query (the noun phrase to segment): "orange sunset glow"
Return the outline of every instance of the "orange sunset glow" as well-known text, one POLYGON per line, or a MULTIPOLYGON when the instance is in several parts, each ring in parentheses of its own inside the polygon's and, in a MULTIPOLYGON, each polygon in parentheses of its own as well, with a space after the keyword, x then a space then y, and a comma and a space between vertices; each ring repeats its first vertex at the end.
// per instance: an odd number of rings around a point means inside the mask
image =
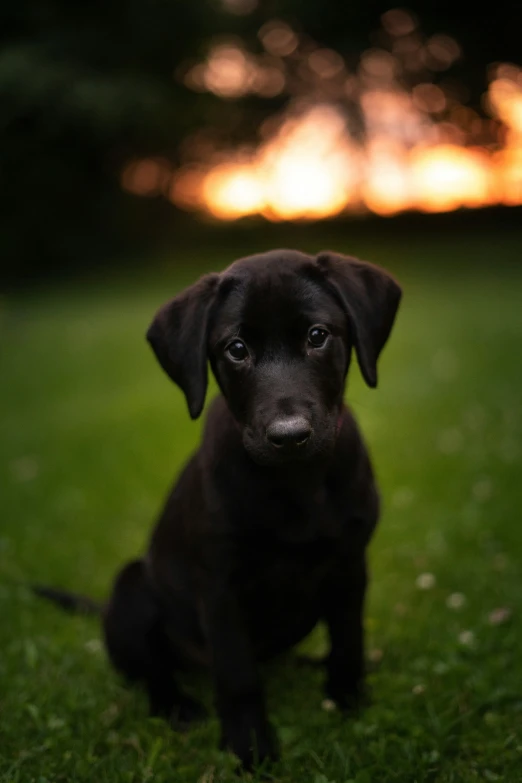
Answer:
POLYGON ((338 53, 322 48, 300 53, 298 37, 288 25, 277 21, 262 28, 259 35, 266 53, 257 57, 242 50, 238 43, 216 45, 204 62, 191 66, 183 78, 190 89, 212 92, 229 101, 252 93, 267 97, 283 92, 288 78, 288 60, 305 78, 308 93, 292 100, 258 146, 231 150, 216 149, 205 161, 183 165, 173 172, 166 161, 144 160, 131 162, 123 174, 123 188, 142 196, 166 195, 180 207, 209 213, 219 220, 233 220, 250 215, 262 215, 271 220, 318 219, 350 212, 368 212, 389 216, 407 210, 438 212, 503 204, 522 205, 522 69, 512 64, 497 65, 490 74, 489 86, 483 97, 484 116, 465 106, 450 90, 426 81, 408 87, 403 77, 422 60, 435 73, 449 67, 460 56, 459 44, 442 34, 423 40, 414 32, 412 19, 403 11, 392 11, 382 20, 392 39, 391 51, 373 49, 363 54, 358 71, 350 74, 338 53), (357 105, 364 134, 353 132, 353 104, 357 105))

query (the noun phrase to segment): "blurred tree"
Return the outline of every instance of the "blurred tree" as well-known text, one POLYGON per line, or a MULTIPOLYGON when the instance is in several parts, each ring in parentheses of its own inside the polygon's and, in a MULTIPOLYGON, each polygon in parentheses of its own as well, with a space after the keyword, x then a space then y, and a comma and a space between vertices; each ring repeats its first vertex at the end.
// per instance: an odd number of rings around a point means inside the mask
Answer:
MULTIPOLYGON (((194 124, 206 122, 202 97, 190 95, 172 77, 176 65, 197 50, 206 35, 216 28, 210 3, 182 0, 144 3, 137 0, 78 0, 74 4, 64 0, 23 0, 2 5, 0 12, 0 114, 2 121, 0 157, 3 203, 1 214, 2 258, 12 267, 28 269, 72 263, 77 259, 112 252, 106 244, 118 244, 126 237, 132 241, 134 221, 128 221, 129 200, 120 192, 118 176, 124 161, 131 155, 158 153, 173 155, 180 139, 194 124)), ((211 96, 203 96, 205 104, 213 100, 211 96)))
MULTIPOLYGON (((142 240, 149 241, 172 222, 173 208, 162 198, 143 200, 122 192, 120 182, 121 169, 132 157, 161 156, 177 164, 183 139, 198 128, 214 127, 216 135, 233 142, 254 136, 262 120, 286 103, 288 94, 264 98, 254 95, 224 101, 209 92, 193 92, 184 85, 180 69, 205 57, 212 40, 236 36, 249 51, 261 52, 258 31, 263 24, 276 17, 288 21, 301 33, 340 52, 351 66, 371 42, 382 13, 393 7, 389 2, 349 2, 339 0, 115 0, 11 0, 0 7, 0 161, 2 204, 0 215, 0 250, 5 272, 20 275, 109 256, 142 240)), ((469 89, 471 102, 480 105, 487 65, 496 60, 518 60, 520 3, 497 0, 495 8, 434 0, 415 0, 407 6, 419 14, 426 33, 444 32, 455 36, 467 56, 454 68, 469 89)))

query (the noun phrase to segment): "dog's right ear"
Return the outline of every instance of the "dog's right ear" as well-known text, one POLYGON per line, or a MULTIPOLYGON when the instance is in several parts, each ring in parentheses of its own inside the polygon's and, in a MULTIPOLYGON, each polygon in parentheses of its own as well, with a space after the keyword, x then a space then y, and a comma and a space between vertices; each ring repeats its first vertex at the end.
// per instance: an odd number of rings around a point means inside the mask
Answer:
POLYGON ((207 342, 210 311, 215 298, 220 277, 216 273, 203 277, 195 284, 164 305, 158 312, 147 332, 147 339, 152 347, 161 366, 169 376, 181 389, 185 395, 191 419, 195 419, 200 415, 204 405, 208 380, 207 365, 207 342))
POLYGON ((357 357, 364 379, 371 388, 375 388, 377 384, 377 360, 390 334, 401 299, 401 288, 388 272, 375 265, 335 253, 325 251, 317 256, 316 262, 335 292, 347 315, 351 324, 357 357))

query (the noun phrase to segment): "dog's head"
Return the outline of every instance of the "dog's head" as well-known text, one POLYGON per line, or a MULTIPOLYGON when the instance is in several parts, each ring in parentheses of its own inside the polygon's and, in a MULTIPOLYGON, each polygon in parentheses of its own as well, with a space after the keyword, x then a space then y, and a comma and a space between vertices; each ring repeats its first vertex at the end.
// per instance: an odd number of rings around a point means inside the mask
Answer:
POLYGON ((221 274, 207 275, 161 308, 146 334, 162 367, 185 394, 191 418, 197 418, 203 409, 206 393, 208 360, 242 434, 244 446, 254 460, 262 464, 274 464, 290 460, 309 459, 329 452, 334 445, 351 353, 354 347, 365 382, 372 387, 377 386, 377 359, 389 336, 402 294, 399 286, 387 272, 370 264, 329 252, 313 257, 291 250, 278 250, 238 260, 221 274))

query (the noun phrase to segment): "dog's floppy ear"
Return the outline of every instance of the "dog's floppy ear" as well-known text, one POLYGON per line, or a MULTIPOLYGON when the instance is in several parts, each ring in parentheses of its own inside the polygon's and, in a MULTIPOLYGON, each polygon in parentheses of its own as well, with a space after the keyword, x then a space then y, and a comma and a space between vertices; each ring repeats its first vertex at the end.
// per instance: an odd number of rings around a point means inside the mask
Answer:
POLYGON ((169 376, 184 392, 191 418, 195 419, 200 415, 204 405, 208 380, 207 365, 207 347, 209 316, 216 294, 219 275, 211 274, 204 277, 160 308, 147 332, 147 338, 152 347, 161 366, 169 376))
POLYGON ((367 385, 373 388, 377 386, 377 360, 390 334, 401 298, 401 288, 389 273, 374 265, 352 258, 329 252, 322 252, 317 257, 317 264, 326 276, 328 282, 336 294, 348 317, 353 333, 353 339, 360 368, 367 385))

